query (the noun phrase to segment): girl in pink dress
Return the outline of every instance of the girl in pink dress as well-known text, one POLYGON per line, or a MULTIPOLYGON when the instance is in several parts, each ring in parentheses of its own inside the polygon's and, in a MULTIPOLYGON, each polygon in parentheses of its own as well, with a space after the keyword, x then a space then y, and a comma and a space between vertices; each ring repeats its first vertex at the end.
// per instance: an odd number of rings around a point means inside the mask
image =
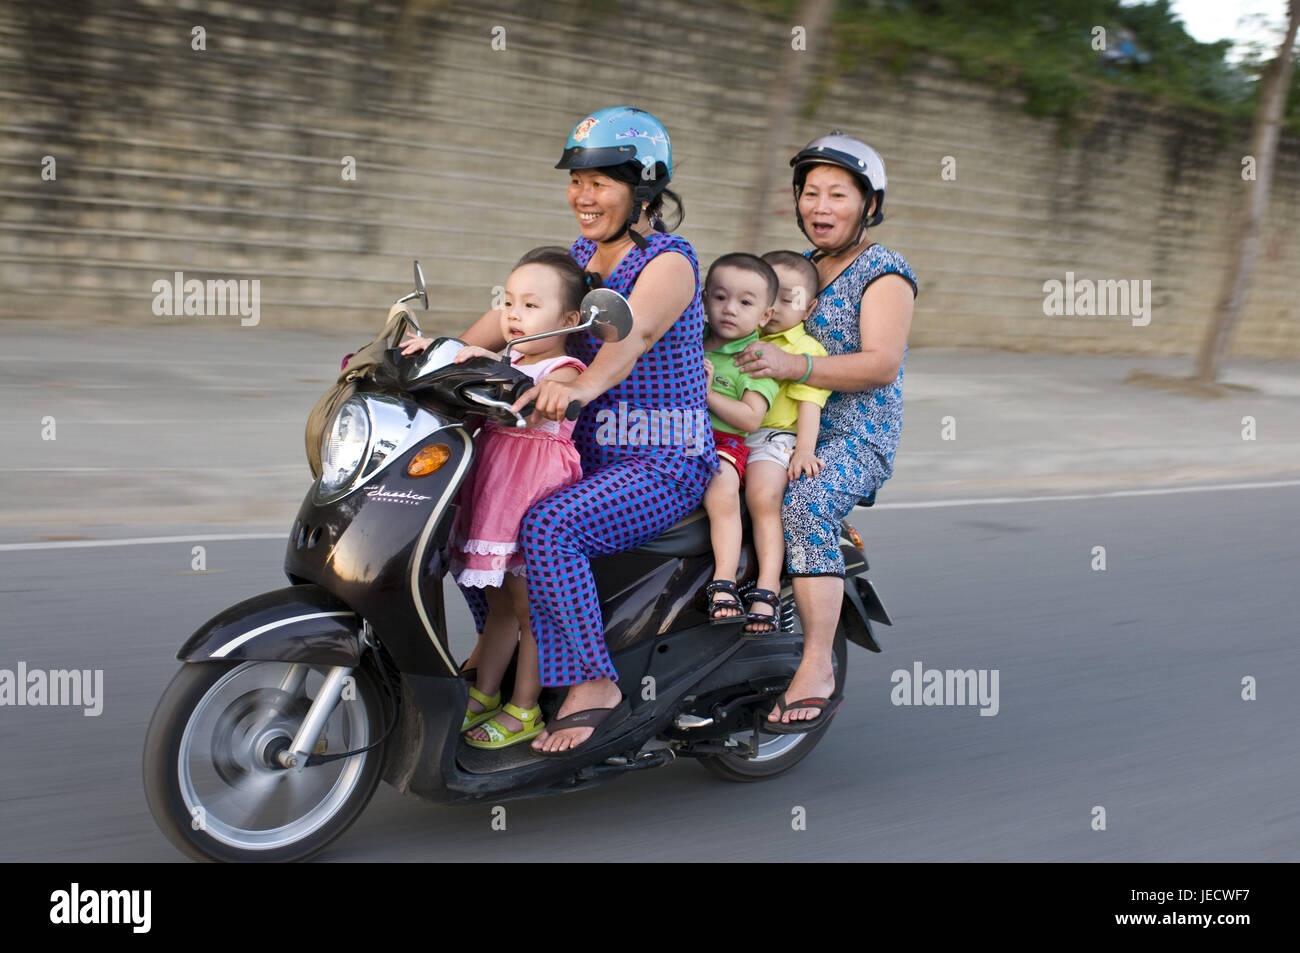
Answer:
MULTIPOLYGON (((463 725, 469 745, 492 749, 505 747, 535 738, 545 728, 537 702, 541 691, 537 648, 530 626, 523 551, 518 544, 523 515, 538 501, 581 479, 580 457, 570 437, 577 422, 543 420, 522 430, 488 421, 476 439, 475 459, 461 492, 459 512, 453 534, 451 569, 458 585, 484 589, 489 612, 476 649, 476 677, 463 725), (510 702, 501 705, 500 684, 518 642, 519 651, 514 689, 510 702)), ((539 248, 525 254, 507 279, 501 313, 502 331, 507 341, 579 323, 581 299, 588 289, 588 276, 562 248, 539 248)), ((511 352, 511 364, 537 382, 546 379, 569 382, 585 370, 585 364, 565 353, 565 335, 515 345, 511 352)), ((457 363, 479 356, 500 357, 482 348, 466 346, 453 358, 457 363)))

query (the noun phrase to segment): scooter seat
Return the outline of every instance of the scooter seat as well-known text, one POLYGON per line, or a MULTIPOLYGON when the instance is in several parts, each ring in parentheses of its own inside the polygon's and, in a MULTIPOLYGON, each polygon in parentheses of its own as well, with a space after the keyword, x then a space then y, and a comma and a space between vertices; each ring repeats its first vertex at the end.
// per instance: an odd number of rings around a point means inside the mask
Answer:
POLYGON ((694 510, 683 519, 669 528, 657 537, 632 551, 637 554, 677 557, 689 557, 705 555, 711 553, 711 542, 709 521, 705 510, 701 507, 694 510))
MULTIPOLYGON (((683 558, 707 555, 712 553, 712 545, 709 520, 703 507, 699 507, 654 539, 633 550, 632 553, 683 558)), ((742 532, 747 541, 750 533, 750 519, 743 498, 740 502, 742 532)))

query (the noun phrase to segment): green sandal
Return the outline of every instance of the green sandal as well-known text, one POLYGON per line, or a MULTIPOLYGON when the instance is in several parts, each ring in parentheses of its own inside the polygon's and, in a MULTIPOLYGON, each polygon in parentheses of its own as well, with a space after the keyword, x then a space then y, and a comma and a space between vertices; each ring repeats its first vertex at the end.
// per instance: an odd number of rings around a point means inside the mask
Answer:
POLYGON ((541 719, 541 711, 539 706, 526 710, 507 702, 497 714, 503 711, 518 720, 522 726, 517 732, 507 729, 493 716, 482 725, 491 740, 483 741, 467 737, 466 743, 476 748, 489 750, 505 748, 538 736, 545 729, 545 724, 541 719))
POLYGON ((483 712, 473 712, 467 707, 461 731, 467 731, 487 721, 501 710, 501 697, 499 691, 491 696, 486 695, 473 686, 469 686, 468 690, 471 697, 485 707, 483 712))

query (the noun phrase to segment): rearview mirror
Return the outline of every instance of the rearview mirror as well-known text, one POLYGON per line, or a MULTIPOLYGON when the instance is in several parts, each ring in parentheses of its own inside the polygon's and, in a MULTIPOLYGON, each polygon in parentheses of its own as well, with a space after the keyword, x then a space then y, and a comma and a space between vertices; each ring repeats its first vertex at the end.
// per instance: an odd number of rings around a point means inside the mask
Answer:
POLYGON ((626 299, 616 291, 602 288, 591 291, 582 300, 580 306, 581 322, 575 326, 560 328, 514 339, 507 344, 505 359, 510 362, 514 346, 527 342, 589 329, 606 342, 620 341, 627 337, 631 330, 633 322, 632 312, 626 299))
POLYGON ((584 324, 590 322, 593 330, 604 341, 609 342, 620 341, 626 338, 632 329, 633 317, 629 302, 619 293, 609 288, 600 288, 589 292, 581 301, 581 317, 584 324))
POLYGON ((415 259, 414 264, 414 277, 416 292, 422 303, 425 310, 429 310, 429 302, 425 277, 419 262, 415 259))

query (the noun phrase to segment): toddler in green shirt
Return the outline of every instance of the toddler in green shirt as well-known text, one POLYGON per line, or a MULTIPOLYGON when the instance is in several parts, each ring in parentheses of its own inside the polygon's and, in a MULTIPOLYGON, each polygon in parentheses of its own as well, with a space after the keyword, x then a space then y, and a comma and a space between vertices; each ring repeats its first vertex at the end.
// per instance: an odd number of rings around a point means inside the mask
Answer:
POLYGON ((703 300, 709 327, 705 342, 705 368, 710 390, 707 398, 720 466, 704 495, 704 506, 709 518, 715 566, 713 581, 705 588, 710 598, 709 616, 714 625, 746 621, 735 583, 742 541, 740 496, 749 450, 744 441, 749 432, 758 430, 779 392, 781 382, 768 378, 752 378, 735 367, 735 356, 758 337, 760 325, 772 317, 780 283, 773 268, 757 256, 733 252, 715 261, 706 275, 703 300))

